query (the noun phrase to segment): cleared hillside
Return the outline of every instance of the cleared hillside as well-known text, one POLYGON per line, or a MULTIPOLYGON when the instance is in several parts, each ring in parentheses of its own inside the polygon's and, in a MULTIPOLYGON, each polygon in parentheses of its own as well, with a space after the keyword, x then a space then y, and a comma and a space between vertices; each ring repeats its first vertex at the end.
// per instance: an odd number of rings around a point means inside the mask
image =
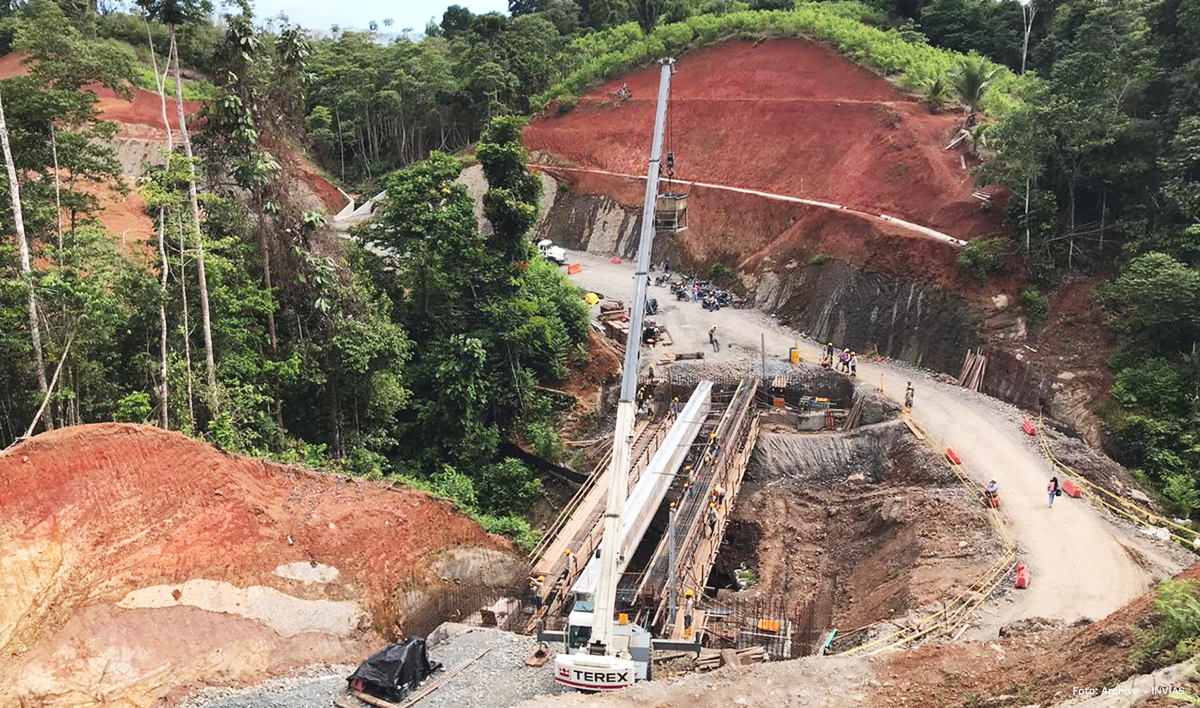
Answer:
MULTIPOLYGON (((960 114, 931 112, 929 106, 897 91, 889 82, 822 45, 799 39, 774 39, 758 42, 735 40, 680 57, 672 88, 669 140, 676 157, 678 178, 838 203, 872 213, 884 213, 928 226, 964 239, 998 230, 999 222, 970 195, 977 189, 957 150, 944 150, 963 120, 960 114)), ((525 129, 526 147, 552 154, 575 166, 641 175, 648 152, 658 74, 656 67, 649 67, 597 87, 566 114, 538 118, 525 129), (609 96, 625 83, 633 99, 617 102, 609 96)))
POLYGON ((185 436, 145 426, 102 424, 69 428, 41 435, 0 454, 0 650, 0 705, 150 705, 176 688, 210 682, 233 684, 316 662, 356 662, 407 623, 408 615, 447 580, 504 584, 513 570, 509 546, 442 502, 416 491, 321 474, 227 454, 185 436), (417 582, 421 593, 400 593, 417 582))

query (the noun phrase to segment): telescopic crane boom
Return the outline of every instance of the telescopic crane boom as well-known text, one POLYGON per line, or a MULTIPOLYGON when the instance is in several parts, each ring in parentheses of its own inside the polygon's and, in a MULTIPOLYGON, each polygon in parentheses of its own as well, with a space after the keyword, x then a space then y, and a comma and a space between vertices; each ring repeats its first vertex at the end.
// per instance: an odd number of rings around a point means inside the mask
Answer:
POLYGON ((594 598, 594 613, 590 639, 581 653, 561 655, 556 659, 557 680, 561 683, 586 690, 604 690, 618 688, 633 683, 633 664, 627 647, 629 634, 623 631, 626 641, 618 641, 618 625, 615 617, 621 530, 628 485, 636 408, 635 404, 648 285, 648 277, 655 226, 655 218, 665 128, 674 60, 665 58, 660 61, 660 79, 636 265, 634 296, 630 313, 630 324, 617 409, 613 456, 610 471, 600 557, 599 575, 594 598))

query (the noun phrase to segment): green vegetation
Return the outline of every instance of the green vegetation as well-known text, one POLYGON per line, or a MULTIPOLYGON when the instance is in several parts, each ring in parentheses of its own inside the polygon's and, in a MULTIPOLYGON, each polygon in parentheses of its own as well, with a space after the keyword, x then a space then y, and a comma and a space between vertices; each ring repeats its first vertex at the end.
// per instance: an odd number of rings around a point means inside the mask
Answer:
MULTIPOLYGON (((827 42, 852 59, 896 80, 900 87, 914 91, 933 80, 944 80, 969 61, 958 53, 907 40, 901 32, 868 26, 864 21, 881 19, 877 10, 856 2, 801 2, 793 10, 760 12, 746 11, 717 15, 694 15, 679 23, 661 25, 645 36, 634 23, 579 37, 572 42, 570 54, 576 64, 570 74, 530 101, 533 110, 542 110, 552 101, 580 95, 592 85, 648 63, 662 56, 676 56, 684 51, 708 45, 739 34, 750 34, 807 37, 827 42)), ((1030 83, 1002 67, 991 67, 984 61, 984 70, 992 74, 990 89, 975 97, 978 108, 991 115, 1002 115, 1021 105, 1020 97, 1030 83)), ((980 59, 968 60, 978 65, 980 59)))
POLYGON ((379 476, 402 476, 452 498, 488 525, 530 539, 519 517, 538 491, 532 472, 501 454, 501 444, 520 443, 551 460, 564 456, 554 425, 558 410, 537 388, 564 378, 586 335, 586 311, 570 284, 529 250, 528 230, 537 213, 536 182, 525 170, 518 115, 572 109, 583 92, 623 72, 730 38, 806 37, 825 43, 941 109, 962 107, 968 147, 980 158, 979 181, 1008 189, 1009 235, 970 241, 960 264, 982 284, 1020 259, 1021 302, 1032 323, 1044 319, 1049 293, 1063 276, 1106 276, 1096 295, 1120 341, 1111 361, 1117 379, 1104 420, 1115 455, 1158 491, 1174 513, 1200 514, 1200 59, 1200 4, 1193 0, 927 0, 846 2, 683 0, 512 0, 510 17, 452 6, 420 37, 340 30, 315 38, 286 21, 259 22, 240 2, 227 5, 217 23, 206 0, 138 0, 135 12, 103 11, 88 3, 37 0, 0 7, 0 52, 22 51, 36 59, 33 74, 0 81, 16 177, 23 219, 3 200, 0 219, 16 239, 0 245, 0 433, 13 440, 30 424, 57 363, 66 360, 42 427, 103 420, 152 420, 237 450, 379 476), (183 96, 208 100, 188 137, 173 135, 175 155, 137 180, 161 245, 152 263, 125 257, 99 222, 95 186, 114 185, 120 167, 88 84, 157 89, 152 71, 183 77, 179 63, 209 79, 183 81, 183 96), (382 259, 354 246, 328 248, 319 234, 325 218, 304 204, 288 152, 307 148, 341 184, 389 192, 382 218, 357 236, 393 255, 382 259), (465 190, 452 182, 467 159, 481 163, 489 186, 484 206, 496 233, 479 234, 465 190))
POLYGON ((811 257, 808 263, 810 265, 821 265, 825 263, 829 260, 828 254, 822 253, 818 253, 811 257))
MULTIPOLYGON (((217 94, 215 87, 206 81, 198 80, 184 81, 183 88, 183 96, 185 100, 194 100, 201 101, 213 99, 217 94)), ((158 92, 154 72, 151 67, 139 64, 134 66, 134 74, 132 78, 134 86, 151 91, 158 92)), ((176 91, 175 83, 173 78, 167 77, 166 82, 166 91, 168 95, 174 96, 176 91)))
POLYGON ((1131 662, 1137 670, 1144 672, 1192 658, 1200 653, 1200 584, 1193 580, 1163 580, 1156 589, 1154 625, 1149 629, 1131 628, 1136 638, 1140 640, 1141 646, 1131 657, 1131 662))
POLYGON ((986 284, 990 278, 1003 272, 1005 267, 1005 256, 1008 245, 1007 240, 1001 237, 979 238, 971 240, 962 248, 957 260, 959 266, 965 270, 980 284, 986 284))
POLYGON ((1036 326, 1045 320, 1049 307, 1049 301, 1047 297, 1036 288, 1031 286, 1023 289, 1020 294, 1020 299, 1022 306, 1031 325, 1036 326))

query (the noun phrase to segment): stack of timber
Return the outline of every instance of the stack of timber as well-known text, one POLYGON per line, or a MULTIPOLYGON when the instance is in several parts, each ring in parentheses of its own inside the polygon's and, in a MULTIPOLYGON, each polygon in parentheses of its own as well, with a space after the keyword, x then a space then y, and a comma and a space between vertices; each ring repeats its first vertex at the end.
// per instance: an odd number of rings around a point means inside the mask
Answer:
POLYGON ((843 422, 843 431, 853 430, 861 425, 865 397, 859 396, 853 405, 847 416, 843 422))
POLYGON ((765 662, 768 658, 766 650, 763 646, 754 646, 741 649, 703 650, 695 662, 696 671, 706 672, 729 665, 746 665, 765 662))
POLYGON ((981 392, 987 365, 987 357, 980 351, 976 352, 968 350, 965 356, 960 376, 957 381, 958 385, 971 390, 981 392))

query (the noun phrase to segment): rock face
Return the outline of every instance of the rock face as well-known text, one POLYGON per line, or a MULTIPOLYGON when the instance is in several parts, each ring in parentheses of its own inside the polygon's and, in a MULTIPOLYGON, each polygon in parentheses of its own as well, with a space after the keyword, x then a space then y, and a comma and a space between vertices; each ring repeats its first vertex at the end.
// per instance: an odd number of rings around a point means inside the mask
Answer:
POLYGON ((104 424, 62 429, 37 436, 0 455, 0 705, 77 706, 150 706, 198 683, 236 684, 312 663, 356 663, 394 634, 422 623, 444 597, 508 590, 521 570, 519 560, 506 541, 489 535, 446 503, 410 489, 335 476, 226 454, 202 442, 147 426, 104 424))
POLYGON ((755 299, 760 308, 822 341, 831 341, 854 349, 861 355, 876 349, 881 355, 906 361, 931 369, 957 375, 964 351, 978 344, 977 319, 967 301, 949 290, 917 280, 860 270, 840 261, 830 260, 779 272, 764 273, 759 281, 755 299))

